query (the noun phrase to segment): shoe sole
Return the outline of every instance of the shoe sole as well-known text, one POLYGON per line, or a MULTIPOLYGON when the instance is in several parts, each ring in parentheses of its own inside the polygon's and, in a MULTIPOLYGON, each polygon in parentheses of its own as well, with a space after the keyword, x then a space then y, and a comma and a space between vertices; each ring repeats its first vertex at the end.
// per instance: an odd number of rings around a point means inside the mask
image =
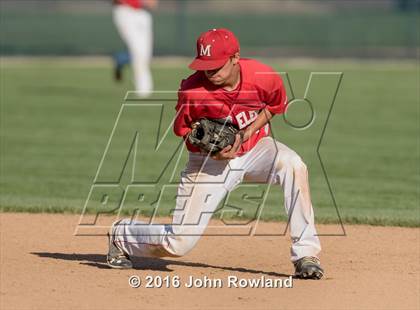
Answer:
POLYGON ((130 266, 125 266, 113 265, 108 262, 107 261, 107 265, 112 268, 115 269, 131 269, 134 267, 130 266))
POLYGON ((320 270, 316 268, 309 268, 306 271, 298 273, 295 274, 295 277, 302 279, 315 279, 320 280, 324 275, 324 273, 320 270))
POLYGON ((106 261, 108 266, 115 269, 132 269, 133 267, 133 265, 129 259, 126 260, 129 262, 129 265, 123 265, 113 264, 108 257, 107 255, 107 259, 106 261))

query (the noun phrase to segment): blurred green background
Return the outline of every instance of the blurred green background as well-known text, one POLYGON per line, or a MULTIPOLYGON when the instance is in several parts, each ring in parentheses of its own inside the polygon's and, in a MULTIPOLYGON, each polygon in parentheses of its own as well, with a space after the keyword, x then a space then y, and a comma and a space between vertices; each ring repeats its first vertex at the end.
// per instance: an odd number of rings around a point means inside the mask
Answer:
MULTIPOLYGON (((176 55, 191 57, 194 53, 194 40, 199 33, 215 26, 228 27, 237 32, 242 44, 242 56, 259 58, 281 72, 287 72, 296 98, 302 98, 311 72, 343 72, 343 78, 320 151, 341 216, 345 223, 364 223, 378 225, 420 226, 419 193, 420 178, 419 115, 419 65, 416 56, 419 36, 417 3, 413 1, 406 10, 397 1, 262 1, 257 9, 246 1, 162 1, 155 17, 155 55, 168 56, 155 58, 152 66, 156 90, 175 92, 164 96, 174 100, 162 101, 160 106, 141 109, 124 106, 122 122, 118 125, 116 133, 101 181, 119 181, 122 187, 132 182, 126 172, 120 181, 118 177, 135 131, 139 130, 141 141, 136 166, 136 179, 153 182, 172 154, 177 158, 179 141, 170 131, 167 140, 157 152, 152 151, 158 134, 162 136, 174 115, 175 94, 181 79, 192 73, 186 68, 189 58, 172 58, 176 55), (162 126, 157 125, 162 114, 162 126)), ((80 213, 95 177, 96 172, 127 91, 132 89, 131 72, 125 72, 124 83, 116 84, 112 79, 111 57, 103 57, 124 48, 112 24, 110 3, 102 1, 1 1, 1 73, 0 78, 1 122, 1 211, 80 213)), ((315 107, 318 118, 308 130, 296 130, 286 125, 282 117, 275 118, 272 124, 274 136, 297 151, 308 165, 310 173, 311 192, 318 222, 338 223, 338 216, 317 156, 316 150, 337 83, 337 75, 314 76, 308 96, 315 107)), ((129 214, 138 209, 146 216, 154 211, 153 204, 163 184, 176 182, 187 157, 184 149, 173 178, 167 173, 159 180, 157 188, 131 187, 122 213, 129 214), (146 192, 143 203, 137 198, 146 192)), ((122 193, 119 187, 94 188, 88 207, 89 212, 113 210, 122 193), (104 194, 108 195, 108 204, 103 203, 104 194)), ((243 213, 231 212, 228 216, 245 219, 254 217, 264 185, 246 191, 257 202, 243 201, 244 188, 229 198, 229 205, 243 209, 243 213)), ((284 220, 281 189, 271 188, 262 215, 264 220, 284 220)), ((159 215, 168 215, 174 207, 174 187, 166 191, 162 197, 159 215)), ((289 116, 299 123, 306 119, 308 110, 298 105, 289 116)), ((153 99, 161 99, 161 95, 154 95, 153 99)), ((175 165, 170 162, 170 173, 175 165)))
MULTIPOLYGON (((319 1, 274 0, 270 1, 211 0, 203 1, 174 1, 162 0, 154 14, 155 46, 155 55, 194 55, 195 39, 202 32, 208 29, 222 27, 230 28, 240 39, 243 53, 263 56, 288 56, 347 57, 351 56, 376 58, 381 57, 408 57, 415 58, 418 38, 420 0, 395 0, 355 1, 351 0, 319 1)), ((112 22, 112 0, 95 1, 55 0, 21 0, 17 1, 3 0, 1 4, 1 54, 6 55, 22 54, 27 55, 103 55, 118 51, 124 47, 112 22)))

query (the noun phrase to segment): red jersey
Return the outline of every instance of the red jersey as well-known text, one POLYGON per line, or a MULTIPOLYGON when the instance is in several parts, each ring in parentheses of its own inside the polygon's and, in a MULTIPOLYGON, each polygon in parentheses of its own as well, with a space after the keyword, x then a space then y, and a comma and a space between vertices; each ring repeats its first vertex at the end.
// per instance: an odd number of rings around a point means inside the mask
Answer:
POLYGON ((136 9, 139 9, 143 7, 143 4, 141 0, 114 0, 115 4, 126 5, 136 9))
MULTIPOLYGON (((239 59, 241 81, 234 91, 227 91, 220 87, 213 85, 206 77, 202 71, 197 71, 182 82, 178 93, 177 114, 174 124, 174 133, 185 138, 191 129, 191 124, 196 121, 202 118, 217 119, 227 119, 227 122, 234 124, 240 129, 244 129, 250 125, 255 120, 262 109, 267 108, 272 114, 280 114, 284 112, 287 104, 287 98, 284 86, 281 77, 270 67, 255 60, 249 59, 239 59)), ((269 127, 268 124, 255 133, 246 141, 242 144, 240 149, 237 154, 242 155, 252 149, 261 138, 269 135, 269 127)), ((200 152, 200 149, 186 141, 188 150, 192 152, 200 152)))

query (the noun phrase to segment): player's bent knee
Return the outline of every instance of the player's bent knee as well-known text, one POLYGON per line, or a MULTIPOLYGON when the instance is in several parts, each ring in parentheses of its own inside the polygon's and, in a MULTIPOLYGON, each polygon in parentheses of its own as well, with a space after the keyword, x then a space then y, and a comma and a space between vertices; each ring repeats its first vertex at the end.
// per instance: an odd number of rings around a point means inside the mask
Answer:
POLYGON ((307 173, 307 169, 308 170, 306 165, 299 156, 294 156, 296 157, 293 157, 291 165, 292 165, 294 171, 298 172, 307 173))
POLYGON ((288 169, 292 169, 294 171, 298 173, 307 173, 307 169, 308 170, 306 165, 298 155, 297 155, 292 156, 287 158, 283 158, 283 160, 279 160, 277 163, 276 167, 277 171, 279 171, 284 168, 288 169))

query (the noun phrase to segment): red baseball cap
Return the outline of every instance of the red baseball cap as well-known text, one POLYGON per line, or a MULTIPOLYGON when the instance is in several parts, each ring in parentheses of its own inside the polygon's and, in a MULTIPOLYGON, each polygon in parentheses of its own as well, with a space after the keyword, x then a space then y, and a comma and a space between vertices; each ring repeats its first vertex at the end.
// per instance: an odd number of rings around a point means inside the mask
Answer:
POLYGON ((231 31, 227 29, 213 29, 201 34, 197 40, 197 55, 193 62, 189 66, 189 68, 199 71, 204 70, 213 70, 222 67, 230 57, 240 50, 239 41, 231 31))

